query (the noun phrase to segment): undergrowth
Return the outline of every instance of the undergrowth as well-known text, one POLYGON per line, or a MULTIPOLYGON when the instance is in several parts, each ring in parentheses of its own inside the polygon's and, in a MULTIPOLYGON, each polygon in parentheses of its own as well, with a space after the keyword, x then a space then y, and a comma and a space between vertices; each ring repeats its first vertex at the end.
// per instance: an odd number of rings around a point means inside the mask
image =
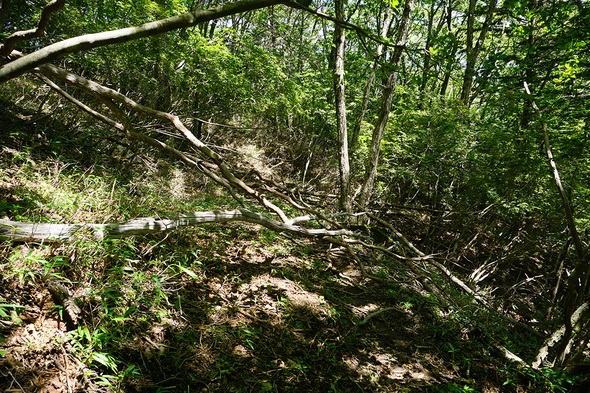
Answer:
MULTIPOLYGON (((491 336, 513 351, 531 356, 540 339, 512 327, 508 333, 496 315, 482 307, 434 273, 429 279, 444 291, 451 303, 445 309, 414 280, 407 278, 402 260, 374 256, 367 250, 361 255, 372 275, 395 280, 385 285, 363 278, 354 260, 325 242, 294 238, 248 224, 209 224, 170 233, 99 242, 81 237, 69 244, 1 244, 0 249, 0 389, 71 391, 170 392, 216 391, 255 392, 291 391, 342 392, 394 391, 411 392, 531 392, 564 391, 571 383, 569 376, 549 371, 524 370, 502 364, 487 336, 491 336), (63 321, 64 312, 47 291, 48 276, 59 280, 76 300, 80 313, 78 325, 68 331, 63 321)), ((29 133, 43 114, 7 106, 0 113, 4 144, 0 153, 0 216, 13 220, 68 223, 123 221, 130 218, 239 207, 238 203, 220 187, 175 162, 150 152, 115 143, 82 120, 76 129, 88 139, 81 145, 72 142, 70 129, 55 121, 29 133)), ((399 223, 410 229, 428 225, 419 213, 399 223)), ((519 311, 527 319, 535 312, 519 311)))

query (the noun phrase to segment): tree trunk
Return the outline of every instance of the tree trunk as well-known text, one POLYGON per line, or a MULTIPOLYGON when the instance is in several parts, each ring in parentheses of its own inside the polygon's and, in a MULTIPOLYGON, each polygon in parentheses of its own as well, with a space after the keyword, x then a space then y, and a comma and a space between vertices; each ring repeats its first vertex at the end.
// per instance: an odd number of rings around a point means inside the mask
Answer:
POLYGON ((463 81, 461 95, 461 100, 468 106, 472 82, 472 75, 475 62, 474 58, 475 56, 473 49, 474 22, 475 16, 475 7, 477 0, 470 0, 469 3, 467 23, 466 42, 466 66, 463 81))
POLYGON ((452 48, 450 54, 448 58, 447 66, 445 72, 439 95, 443 99, 444 99, 449 84, 451 73, 452 68, 455 61, 456 53, 458 46, 458 42, 453 32, 452 19, 453 21, 453 0, 449 0, 448 5, 446 17, 446 22, 448 31, 453 37, 453 41, 452 48))
MULTIPOLYGON (((350 146, 350 151, 354 152, 357 146, 363 119, 367 111, 370 95, 372 85, 375 78, 377 66, 377 59, 381 57, 383 50, 383 46, 380 42, 377 47, 377 58, 374 63, 365 85, 363 94, 363 98, 352 134, 350 146)), ((385 11, 385 15, 381 29, 381 37, 385 39, 391 23, 391 15, 392 17, 391 7, 388 2, 388 5, 385 11)))
POLYGON ((473 77, 478 56, 482 47, 488 30, 491 24, 493 14, 496 8, 497 0, 490 0, 488 11, 480 32, 476 45, 474 47, 473 45, 475 10, 475 4, 477 0, 470 0, 468 15, 467 29, 466 50, 467 59, 461 94, 461 100, 468 106, 471 104, 470 100, 473 81, 473 77))
MULTIPOLYGON (((334 71, 333 75, 335 98, 338 137, 339 141, 339 164, 340 186, 340 209, 347 212, 351 210, 350 191, 350 173, 348 149, 347 123, 346 116, 345 90, 344 81, 344 64, 345 30, 336 22, 334 34, 334 71)), ((344 20, 344 0, 336 0, 335 4, 336 12, 336 18, 340 20, 344 20)))
POLYGON ((360 205, 364 210, 372 193, 374 184, 374 180, 376 176, 381 144, 385 129, 391 109, 391 104, 398 74, 397 69, 400 65, 403 52, 403 45, 405 45, 407 36, 409 29, 414 0, 407 0, 404 7, 402 21, 398 33, 396 42, 397 46, 394 51, 391 61, 393 72, 387 77, 383 94, 379 117, 372 136, 371 146, 365 169, 364 181, 361 192, 360 205))
POLYGON ((429 12, 428 17, 428 21, 426 41, 424 47, 424 61, 420 86, 419 91, 419 97, 418 101, 419 109, 423 109, 427 83, 428 81, 428 72, 429 74, 431 56, 430 49, 433 32, 432 33, 433 27, 434 19, 436 11, 435 8, 435 2, 432 2, 429 12))
POLYGON ((353 152, 357 149, 358 141, 363 120, 368 108, 368 105, 373 82, 375 78, 377 62, 375 61, 372 69, 365 83, 362 102, 359 110, 354 128, 352 133, 350 147, 350 151, 353 152))
MULTIPOLYGON (((533 83, 534 79, 534 73, 533 68, 537 60, 537 56, 535 48, 536 44, 536 41, 534 33, 536 28, 535 10, 537 12, 540 10, 531 7, 530 12, 532 14, 528 21, 528 30, 529 28, 527 43, 526 55, 524 59, 524 66, 525 80, 528 83, 533 83)), ((528 94, 524 96, 521 120, 520 125, 524 128, 528 127, 532 116, 531 97, 528 94)))

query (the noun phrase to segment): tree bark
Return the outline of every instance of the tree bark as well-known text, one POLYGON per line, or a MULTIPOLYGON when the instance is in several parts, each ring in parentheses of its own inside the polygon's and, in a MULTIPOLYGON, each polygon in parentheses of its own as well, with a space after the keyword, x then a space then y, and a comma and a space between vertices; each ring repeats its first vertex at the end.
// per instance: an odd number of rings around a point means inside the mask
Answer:
POLYGON ((404 7, 402 20, 400 28, 398 32, 396 45, 391 61, 393 72, 387 77, 382 97, 379 117, 373 132, 371 146, 365 169, 364 181, 361 192, 360 202, 361 208, 365 208, 372 193, 376 176, 381 144, 391 108, 391 105, 398 74, 398 68, 400 65, 403 52, 403 47, 406 43, 407 35, 409 30, 414 0, 407 0, 404 7))
MULTIPOLYGON (((350 188, 350 172, 348 148, 348 142, 345 95, 344 72, 345 29, 339 24, 335 24, 334 39, 334 69, 333 76, 338 135, 339 145, 339 165, 340 187, 340 209, 347 212, 351 211, 350 188)), ((337 19, 344 20, 344 0, 336 0, 335 5, 335 14, 337 19)))

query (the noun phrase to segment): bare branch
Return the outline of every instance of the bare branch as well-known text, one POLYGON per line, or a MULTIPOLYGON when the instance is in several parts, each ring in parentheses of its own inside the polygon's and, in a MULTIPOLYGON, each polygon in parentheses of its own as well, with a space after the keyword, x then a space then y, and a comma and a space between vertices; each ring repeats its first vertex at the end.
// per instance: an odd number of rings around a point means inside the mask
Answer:
POLYGON ((97 119, 107 124, 112 127, 117 129, 121 131, 125 131, 124 127, 122 124, 115 121, 100 113, 89 107, 66 92, 47 77, 41 74, 36 74, 36 76, 53 89, 65 98, 79 107, 97 119))
MULTIPOLYGON (((531 101, 533 108, 540 119, 542 126, 542 132, 543 134, 545 151, 552 169, 554 180, 559 192, 563 205, 567 223, 571 234, 578 257, 583 261, 586 256, 586 250, 580 239, 579 234, 576 227, 570 202, 562 184, 559 173, 551 148, 549 139, 547 123, 542 119, 541 112, 535 101, 531 101)), ((524 85, 526 94, 529 96, 531 95, 527 82, 525 80, 524 85)))
POLYGON ((37 76, 44 82, 61 95, 94 117, 110 126, 126 133, 128 139, 140 141, 165 152, 178 159, 190 166, 197 169, 210 178, 219 184, 227 188, 234 199, 238 201, 243 208, 245 208, 243 201, 237 197, 231 184, 224 179, 219 177, 207 167, 212 164, 205 161, 192 157, 180 151, 161 141, 138 132, 131 127, 127 117, 117 108, 107 104, 120 118, 125 118, 126 127, 121 123, 115 121, 92 109, 66 92, 44 75, 38 73, 37 76))
MULTIPOLYGON (((178 116, 169 113, 156 110, 137 103, 128 97, 116 91, 52 65, 43 65, 37 69, 45 75, 55 78, 63 82, 76 87, 98 98, 114 112, 122 123, 130 139, 142 140, 146 142, 149 137, 133 131, 131 124, 124 125, 126 116, 119 113, 118 109, 110 104, 111 100, 125 105, 137 113, 171 123, 194 147, 217 165, 226 181, 234 187, 247 195, 256 199, 266 208, 278 215, 283 222, 288 222, 289 219, 284 212, 261 193, 248 186, 245 182, 235 176, 220 156, 201 141, 184 125, 178 116)), ((152 146, 164 149, 164 143, 153 140, 152 146)), ((181 158, 175 151, 174 153, 177 157, 181 158)))
POLYGON ((9 63, 0 68, 0 83, 4 82, 30 71, 39 66, 50 62, 68 54, 103 46, 131 41, 141 38, 153 36, 183 28, 191 27, 203 22, 266 7, 277 4, 283 4, 300 7, 297 3, 286 0, 243 0, 238 2, 226 4, 206 10, 199 9, 161 20, 151 22, 135 27, 131 27, 110 31, 74 37, 48 46, 9 63))
POLYGON ((21 31, 16 32, 9 36, 4 44, 1 48, 1 52, 2 56, 6 56, 10 54, 18 42, 34 38, 43 36, 51 14, 57 11, 63 7, 65 3, 65 0, 51 0, 45 7, 42 12, 41 17, 36 29, 21 31))

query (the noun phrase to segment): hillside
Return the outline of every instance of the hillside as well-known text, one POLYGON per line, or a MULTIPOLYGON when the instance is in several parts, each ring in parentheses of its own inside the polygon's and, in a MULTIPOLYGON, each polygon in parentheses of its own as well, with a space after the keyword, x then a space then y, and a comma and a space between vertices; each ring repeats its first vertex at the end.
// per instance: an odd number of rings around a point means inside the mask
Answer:
MULTIPOLYGON (((368 249, 360 255, 370 273, 389 280, 382 282, 364 277, 356 260, 342 248, 320 239, 313 240, 278 234, 254 224, 210 224, 168 233, 99 242, 81 237, 71 244, 6 243, 2 247, 1 331, 0 388, 4 391, 68 392, 73 391, 171 392, 180 391, 396 391, 419 392, 477 391, 481 392, 544 391, 567 380, 564 376, 536 374, 507 365, 489 340, 490 334, 521 353, 542 341, 520 326, 494 320, 494 315, 443 282, 450 305, 444 310, 416 281, 405 279, 401 262, 378 256, 368 249), (64 287, 80 308, 75 324, 63 320, 64 305, 53 297, 49 288, 55 281, 64 287)), ((3 217, 21 221, 62 222, 106 222, 132 217, 236 207, 224 191, 176 162, 142 152, 127 159, 124 149, 93 134, 73 145, 69 136, 77 131, 55 120, 42 122, 47 113, 29 112, 26 108, 6 105, 1 117, 3 146, 0 208, 3 217), (111 149, 109 157, 96 152, 111 149)), ((514 316, 524 321, 543 318, 534 312, 539 282, 522 278, 538 273, 530 269, 504 278, 499 290, 514 316), (523 301, 516 301, 513 291, 532 293, 523 301)), ((429 215, 417 209, 397 212, 399 227, 411 231, 418 245, 421 230, 428 227, 429 215)), ((492 243, 479 242, 477 254, 495 253, 492 243)), ((471 217, 451 217, 448 227, 471 217)), ((440 248, 452 240, 440 233, 440 248)), ((273 157, 258 157, 263 162, 273 157)))
POLYGON ((590 3, 585 1, 461 0, 253 0, 23 1, 0 0, 0 391, 13 392, 539 392, 585 393, 590 387, 590 159, 589 107, 590 85, 590 3))

